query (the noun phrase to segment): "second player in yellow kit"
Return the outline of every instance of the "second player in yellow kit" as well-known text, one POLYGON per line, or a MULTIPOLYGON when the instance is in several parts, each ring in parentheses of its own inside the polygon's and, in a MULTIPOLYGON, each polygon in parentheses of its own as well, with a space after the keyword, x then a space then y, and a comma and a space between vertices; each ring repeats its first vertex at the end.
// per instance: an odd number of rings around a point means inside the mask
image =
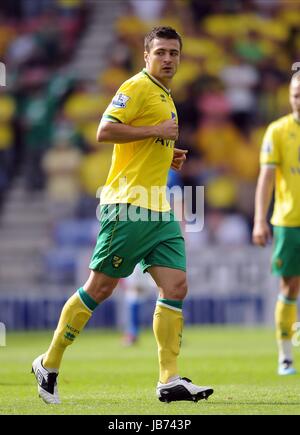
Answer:
POLYGON ((274 242, 272 258, 272 269, 273 273, 280 276, 280 290, 275 310, 276 335, 279 355, 278 375, 290 375, 296 373, 293 363, 292 346, 292 339, 297 320, 297 302, 300 286, 300 78, 297 73, 291 80, 290 89, 290 101, 292 108, 292 113, 272 123, 267 130, 263 141, 260 160, 261 168, 257 186, 255 204, 255 214, 253 236, 254 243, 260 246, 265 246, 271 235, 267 220, 267 215, 272 196, 273 189, 275 185, 275 197, 274 208, 271 222, 274 226, 274 242))
POLYGON ((295 118, 293 114, 289 114, 272 123, 267 130, 265 136, 262 147, 260 161, 261 165, 266 165, 275 169, 275 201, 273 215, 271 221, 272 224, 277 226, 296 227, 300 227, 300 131, 300 122, 295 118))

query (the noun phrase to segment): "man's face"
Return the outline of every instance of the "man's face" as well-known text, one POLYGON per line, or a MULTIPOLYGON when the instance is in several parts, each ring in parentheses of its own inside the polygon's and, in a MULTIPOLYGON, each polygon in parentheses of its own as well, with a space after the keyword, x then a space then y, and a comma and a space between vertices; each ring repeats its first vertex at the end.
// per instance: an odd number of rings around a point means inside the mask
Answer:
POLYGON ((180 44, 178 40, 174 39, 160 39, 156 38, 151 41, 150 47, 150 51, 144 53, 144 56, 148 72, 156 78, 163 84, 167 86, 175 74, 180 60, 180 44))
POLYGON ((296 112, 300 114, 300 82, 297 81, 293 82, 293 80, 290 86, 290 102, 293 112, 296 112))

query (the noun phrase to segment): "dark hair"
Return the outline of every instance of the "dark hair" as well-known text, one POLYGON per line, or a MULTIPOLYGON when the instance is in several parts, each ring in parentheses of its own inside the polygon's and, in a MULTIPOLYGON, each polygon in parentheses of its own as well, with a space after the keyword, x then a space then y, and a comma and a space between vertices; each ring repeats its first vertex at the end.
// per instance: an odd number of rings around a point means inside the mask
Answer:
POLYGON ((179 41, 180 47, 180 52, 182 49, 182 39, 180 35, 176 32, 176 30, 170 27, 166 27, 160 26, 162 27, 154 27, 145 37, 144 41, 144 45, 145 51, 149 52, 150 50, 150 45, 153 39, 175 39, 179 41))

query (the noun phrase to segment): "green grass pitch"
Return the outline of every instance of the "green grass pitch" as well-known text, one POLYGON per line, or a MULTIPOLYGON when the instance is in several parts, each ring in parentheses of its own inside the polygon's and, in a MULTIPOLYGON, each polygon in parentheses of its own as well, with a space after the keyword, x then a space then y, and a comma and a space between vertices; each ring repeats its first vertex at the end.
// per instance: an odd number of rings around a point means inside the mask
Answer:
MULTIPOLYGON (((122 347, 119 333, 100 330, 85 330, 74 344, 67 349, 59 378, 59 388, 62 405, 45 405, 38 397, 34 377, 30 372, 32 360, 46 349, 52 336, 52 332, 35 332, 7 333, 6 347, 0 347, 0 414, 91 414, 114 415, 137 415, 152 414, 156 415, 257 414, 300 414, 300 375, 280 377, 276 374, 277 358, 273 330, 263 328, 245 328, 237 327, 185 327, 181 354, 179 359, 180 375, 192 378, 194 383, 212 386, 215 391, 208 401, 192 402, 175 402, 168 404, 161 403, 156 399, 155 392, 158 370, 155 340, 150 330, 144 331, 139 344, 134 347, 126 348, 122 347)), ((299 349, 295 347, 295 356, 299 358, 299 349)))

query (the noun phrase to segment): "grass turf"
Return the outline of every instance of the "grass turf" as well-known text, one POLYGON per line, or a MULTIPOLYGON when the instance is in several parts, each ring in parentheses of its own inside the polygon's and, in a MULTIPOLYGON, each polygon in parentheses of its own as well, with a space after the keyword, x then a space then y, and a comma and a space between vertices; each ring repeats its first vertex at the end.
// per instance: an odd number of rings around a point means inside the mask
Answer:
MULTIPOLYGON (((6 347, 0 347, 1 362, 0 369, 0 414, 54 414, 150 415, 263 414, 300 414, 300 394, 299 375, 281 377, 276 374, 277 358, 273 330, 258 328, 251 329, 238 327, 185 327, 183 343, 179 360, 180 374, 191 378, 195 383, 212 386, 215 391, 208 401, 192 402, 174 402, 167 404, 159 402, 154 394, 158 375, 156 345, 151 331, 144 331, 138 344, 134 347, 125 348, 120 345, 120 333, 100 330, 85 330, 74 345, 67 349, 59 378, 59 388, 62 405, 45 405, 37 395, 35 379, 30 373, 32 360, 46 349, 52 336, 52 332, 33 332, 11 333, 7 334, 6 347)), ((295 355, 300 352, 295 348, 295 355)))

